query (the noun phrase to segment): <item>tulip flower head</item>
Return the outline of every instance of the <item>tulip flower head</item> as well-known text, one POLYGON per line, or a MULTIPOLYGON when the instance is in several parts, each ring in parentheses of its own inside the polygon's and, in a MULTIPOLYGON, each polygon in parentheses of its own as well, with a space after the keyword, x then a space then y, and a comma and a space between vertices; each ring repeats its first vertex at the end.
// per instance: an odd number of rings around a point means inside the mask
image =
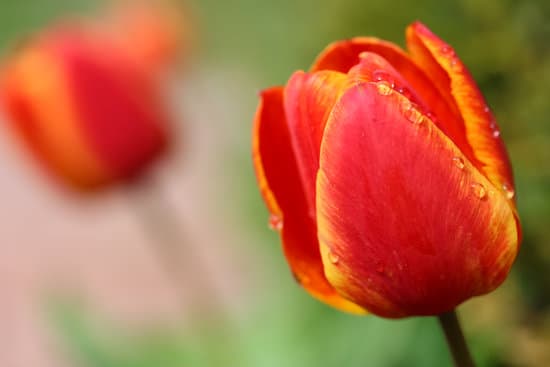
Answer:
POLYGON ((360 37, 330 44, 318 57, 309 72, 296 71, 285 86, 271 88, 262 92, 253 134, 253 157, 259 188, 270 212, 270 225, 280 232, 285 256, 297 280, 314 297, 341 310, 357 313, 370 313, 389 318, 440 314, 451 310, 467 299, 490 292, 504 281, 517 255, 521 234, 515 202, 514 185, 510 163, 495 119, 469 72, 451 47, 418 22, 406 29, 408 52, 389 42, 374 38, 360 37))
POLYGON ((134 58, 105 36, 85 27, 66 25, 45 31, 12 56, 4 67, 2 82, 2 103, 11 124, 40 161, 56 176, 75 187, 82 189, 89 189, 138 176, 164 151, 168 143, 166 118, 157 86, 150 74, 139 65, 134 58))

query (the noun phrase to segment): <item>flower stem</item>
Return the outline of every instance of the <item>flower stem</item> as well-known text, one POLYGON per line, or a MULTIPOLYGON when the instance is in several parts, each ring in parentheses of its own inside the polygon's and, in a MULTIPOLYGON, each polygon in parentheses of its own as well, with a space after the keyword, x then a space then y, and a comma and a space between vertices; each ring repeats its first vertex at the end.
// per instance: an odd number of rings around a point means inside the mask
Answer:
POLYGON ((162 267, 166 274, 171 277, 180 294, 182 301, 191 298, 196 309, 205 315, 213 313, 223 313, 223 307, 225 303, 213 276, 209 270, 209 265, 195 244, 191 243, 185 232, 183 222, 171 200, 165 196, 165 193, 160 184, 151 178, 141 178, 141 181, 134 182, 131 199, 135 205, 135 210, 139 217, 144 233, 148 236, 153 255, 157 257, 158 265, 162 267))
POLYGON ((456 367, 475 367, 475 364, 472 358, 464 337, 460 324, 455 311, 454 310, 440 315, 439 314, 438 319, 443 330, 456 367))

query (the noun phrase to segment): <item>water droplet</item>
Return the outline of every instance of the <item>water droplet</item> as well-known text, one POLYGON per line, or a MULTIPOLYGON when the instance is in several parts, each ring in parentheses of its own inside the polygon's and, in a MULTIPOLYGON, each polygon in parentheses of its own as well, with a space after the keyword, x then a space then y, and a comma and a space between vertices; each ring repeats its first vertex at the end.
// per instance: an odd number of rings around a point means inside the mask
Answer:
POLYGON ((465 162, 464 162, 463 158, 456 156, 457 157, 453 157, 452 160, 456 167, 457 167, 462 170, 465 166, 465 162))
POLYGON ((275 214, 271 214, 269 217, 268 224, 269 228, 272 230, 279 232, 283 229, 283 220, 281 216, 275 214))
POLYGON ((386 81, 393 87, 395 84, 392 77, 388 72, 384 70, 378 69, 373 72, 372 75, 373 80, 378 82, 381 81, 386 81))
POLYGON ((383 274, 384 272, 384 267, 382 266, 378 266, 376 270, 379 274, 383 274))
POLYGON ((515 194, 515 192, 513 188, 509 184, 505 183, 502 185, 502 189, 503 189, 505 193, 507 198, 510 199, 514 198, 515 194))
POLYGON ((484 110, 485 113, 489 113, 490 111, 490 109, 487 105, 486 107, 485 105, 484 110))
POLYGON ((411 102, 406 101, 402 103, 402 111, 404 115, 411 123, 416 124, 421 124, 424 120, 424 116, 415 108, 411 102))
POLYGON ((494 138, 498 138, 500 135, 501 134, 499 130, 493 130, 492 135, 494 138))
POLYGON ((446 55, 454 54, 454 50, 449 46, 447 45, 445 45, 440 48, 441 52, 446 55))
POLYGON ((292 274, 294 278, 297 283, 303 286, 307 286, 311 281, 312 280, 308 276, 304 274, 300 274, 293 272, 292 273, 292 274))
POLYGON ((478 183, 473 183, 471 186, 472 189, 475 196, 476 196, 480 199, 482 199, 486 198, 487 194, 487 192, 485 188, 482 184, 478 183))
POLYGON ((462 64, 455 58, 453 58, 450 63, 451 69, 458 72, 462 70, 462 64))
POLYGON ((399 86, 395 88, 396 91, 405 97, 410 100, 413 96, 409 89, 408 88, 399 86))
POLYGON ((337 254, 332 251, 329 251, 328 256, 330 262, 335 265, 339 263, 340 258, 337 254))
POLYGON ((388 81, 383 80, 376 83, 376 84, 378 92, 381 95, 386 96, 391 94, 393 90, 392 87, 388 81))

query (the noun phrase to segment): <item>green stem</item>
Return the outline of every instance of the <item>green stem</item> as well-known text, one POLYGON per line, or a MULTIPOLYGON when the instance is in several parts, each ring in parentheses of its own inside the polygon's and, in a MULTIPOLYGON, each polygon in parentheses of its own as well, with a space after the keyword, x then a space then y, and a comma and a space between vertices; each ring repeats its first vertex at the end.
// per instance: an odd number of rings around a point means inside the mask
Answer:
POLYGON ((453 311, 439 315, 438 318, 441 326, 443 330, 456 367, 475 367, 475 365, 466 342, 458 319, 455 311, 453 311))

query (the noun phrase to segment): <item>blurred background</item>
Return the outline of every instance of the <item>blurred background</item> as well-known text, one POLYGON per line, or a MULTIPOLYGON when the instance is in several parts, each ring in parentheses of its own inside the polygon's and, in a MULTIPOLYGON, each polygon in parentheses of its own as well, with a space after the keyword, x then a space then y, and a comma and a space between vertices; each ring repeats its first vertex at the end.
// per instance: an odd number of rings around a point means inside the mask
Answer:
MULTIPOLYGON (((168 207, 153 205, 156 210, 170 212, 182 237, 178 261, 185 265, 178 282, 155 256, 154 240, 144 225, 143 206, 146 212, 157 197, 137 189, 116 188, 90 199, 60 189, 23 153, 3 122, 0 128, 0 367, 65 367, 234 366, 238 367, 371 366, 451 366, 451 362, 435 318, 422 318, 392 321, 371 317, 359 318, 339 313, 312 299, 294 282, 279 247, 278 236, 267 227, 268 215, 257 190, 251 163, 251 127, 259 89, 284 83, 295 69, 306 69, 329 41, 360 35, 374 35, 403 45, 405 26, 418 18, 453 46, 470 68, 497 117, 514 166, 518 203, 524 231, 522 250, 508 281, 493 294, 467 302, 459 310, 471 348, 480 366, 550 366, 550 123, 550 3, 546 0, 464 0, 449 2, 430 0, 403 1, 396 5, 383 0, 359 1, 295 0, 196 0, 185 3, 185 21, 189 23, 191 43, 182 54, 182 65, 166 79, 166 97, 177 125, 174 136, 179 142, 169 158, 156 165, 150 176, 157 194, 168 207)), ((2 0, 0 7, 0 49, 7 56, 29 36, 56 20, 69 16, 93 16, 103 4, 92 0, 2 0)))

